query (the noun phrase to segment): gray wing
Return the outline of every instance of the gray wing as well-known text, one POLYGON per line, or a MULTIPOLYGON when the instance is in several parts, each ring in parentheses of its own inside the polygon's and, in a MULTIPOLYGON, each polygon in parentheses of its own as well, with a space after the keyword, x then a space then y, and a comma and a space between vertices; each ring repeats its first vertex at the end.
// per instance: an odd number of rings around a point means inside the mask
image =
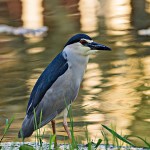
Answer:
POLYGON ((37 81, 31 93, 26 112, 28 116, 33 113, 34 108, 36 108, 41 101, 43 97, 47 91, 53 84, 57 79, 59 77, 63 74, 65 73, 68 68, 68 66, 67 59, 64 58, 62 52, 55 57, 55 58, 48 66, 41 75, 37 81))

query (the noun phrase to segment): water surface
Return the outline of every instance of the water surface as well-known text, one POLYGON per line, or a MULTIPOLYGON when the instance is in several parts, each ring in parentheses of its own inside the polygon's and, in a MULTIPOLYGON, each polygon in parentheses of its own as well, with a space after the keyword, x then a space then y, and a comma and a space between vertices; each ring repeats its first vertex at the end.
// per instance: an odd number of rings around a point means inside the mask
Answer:
MULTIPOLYGON (((0 93, 0 133, 2 134, 6 118, 10 118, 15 115, 15 119, 4 141, 18 141, 17 136, 19 130, 25 114, 26 108, 30 93, 37 79, 43 70, 62 49, 67 40, 74 34, 82 32, 91 36, 95 41, 106 45, 112 48, 112 52, 101 52, 95 56, 91 56, 81 87, 78 97, 72 106, 73 111, 75 136, 83 142, 87 140, 84 137, 86 124, 88 129, 91 139, 95 140, 102 137, 100 130, 102 129, 101 124, 104 124, 110 127, 112 123, 116 126, 118 133, 130 135, 137 135, 150 141, 150 52, 150 43, 148 31, 150 24, 150 1, 122 0, 123 1, 113 0, 97 0, 87 1, 83 0, 67 2, 63 0, 59 1, 37 0, 38 1, 14 0, 13 2, 4 0, 0 2, 0 93), (23 29, 38 29, 45 26, 49 30, 42 34, 26 33, 23 29), (19 27, 23 27, 21 31, 13 31, 19 27), (8 25, 8 27, 2 28, 2 25, 8 25)), ((62 118, 57 118, 57 132, 58 138, 62 143, 66 135, 62 125, 62 118)), ((46 141, 52 132, 50 123, 45 128, 46 141)), ((136 139, 132 139, 137 143, 143 144, 136 139)), ((34 136, 26 140, 34 140, 34 136)))

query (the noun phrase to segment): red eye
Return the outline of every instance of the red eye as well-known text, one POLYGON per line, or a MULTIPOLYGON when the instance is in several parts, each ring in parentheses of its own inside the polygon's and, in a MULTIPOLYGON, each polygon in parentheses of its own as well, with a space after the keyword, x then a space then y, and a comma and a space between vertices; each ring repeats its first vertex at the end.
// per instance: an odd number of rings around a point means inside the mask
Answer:
POLYGON ((82 39, 81 38, 80 42, 83 46, 84 45, 88 43, 86 40, 82 39))

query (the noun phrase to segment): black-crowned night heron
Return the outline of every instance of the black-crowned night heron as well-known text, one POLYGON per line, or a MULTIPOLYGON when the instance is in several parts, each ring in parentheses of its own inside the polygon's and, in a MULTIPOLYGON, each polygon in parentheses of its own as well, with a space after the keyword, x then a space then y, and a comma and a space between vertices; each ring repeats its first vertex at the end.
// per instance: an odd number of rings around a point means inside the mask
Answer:
POLYGON ((67 119, 68 109, 72 102, 76 99, 80 86, 82 80, 84 75, 89 58, 89 55, 94 54, 100 50, 111 50, 110 48, 105 46, 101 44, 95 43, 88 35, 84 34, 77 34, 70 38, 69 40, 65 45, 63 51, 59 53, 43 72, 37 81, 31 93, 27 108, 26 115, 23 122, 22 127, 17 137, 25 138, 31 136, 34 130, 36 130, 34 126, 35 125, 34 121, 36 115, 36 119, 39 129, 51 121, 52 123, 53 132, 55 135, 55 122, 54 120, 56 116, 63 112, 63 124, 69 138, 71 138, 67 123, 67 119), (40 118, 41 111, 43 116, 40 118), (40 122, 41 119, 41 124, 40 122))

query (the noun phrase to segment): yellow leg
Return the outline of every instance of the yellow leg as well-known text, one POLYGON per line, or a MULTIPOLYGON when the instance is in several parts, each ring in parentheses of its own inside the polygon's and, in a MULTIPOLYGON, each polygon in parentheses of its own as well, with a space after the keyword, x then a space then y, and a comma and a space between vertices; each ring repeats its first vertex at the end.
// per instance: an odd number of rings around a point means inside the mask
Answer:
POLYGON ((71 136, 68 126, 67 122, 63 122, 63 125, 66 132, 70 140, 71 140, 71 136))
POLYGON ((66 106, 69 107, 65 109, 64 112, 64 116, 63 125, 66 132, 71 142, 72 138, 71 140, 71 135, 69 130, 67 122, 67 118, 68 112, 70 105, 66 106))

